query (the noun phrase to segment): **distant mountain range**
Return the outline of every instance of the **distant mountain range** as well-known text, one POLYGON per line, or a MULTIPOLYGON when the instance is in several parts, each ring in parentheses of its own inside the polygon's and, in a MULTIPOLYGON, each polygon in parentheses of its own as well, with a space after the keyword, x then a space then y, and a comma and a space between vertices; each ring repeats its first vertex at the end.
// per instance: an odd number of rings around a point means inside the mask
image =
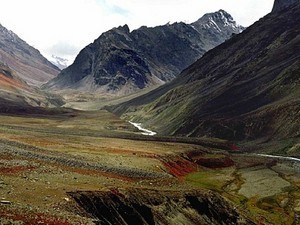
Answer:
POLYGON ((207 51, 213 48, 228 39, 234 34, 239 33, 245 29, 241 26, 237 25, 231 16, 223 10, 214 13, 210 13, 205 15, 197 21, 191 24, 180 23, 168 24, 152 28, 142 27, 131 32, 127 25, 115 28, 103 34, 96 40, 81 51, 73 64, 64 70, 55 78, 46 84, 45 87, 53 90, 70 89, 74 89, 86 92, 98 92, 124 94, 131 93, 138 90, 155 85, 160 85, 175 78, 180 72, 198 59, 207 51))
POLYGON ((69 65, 69 61, 68 59, 64 59, 64 58, 53 55, 52 55, 50 59, 50 61, 53 65, 57 66, 60 70, 62 70, 68 67, 69 65))
POLYGON ((268 141, 300 137, 300 34, 300 0, 288 2, 280 0, 275 2, 273 12, 257 22, 240 34, 233 37, 214 49, 208 52, 200 59, 184 71, 173 81, 147 94, 122 104, 110 108, 110 110, 131 120, 143 122, 145 127, 149 127, 163 135, 196 136, 194 137, 209 136, 238 141, 247 140, 255 140, 268 141))
POLYGON ((11 31, 0 25, 0 61, 11 69, 15 71, 16 75, 17 76, 28 83, 30 85, 36 86, 40 86, 50 80, 57 76, 60 71, 57 67, 50 63, 46 58, 42 56, 38 50, 29 45, 15 34, 11 31))

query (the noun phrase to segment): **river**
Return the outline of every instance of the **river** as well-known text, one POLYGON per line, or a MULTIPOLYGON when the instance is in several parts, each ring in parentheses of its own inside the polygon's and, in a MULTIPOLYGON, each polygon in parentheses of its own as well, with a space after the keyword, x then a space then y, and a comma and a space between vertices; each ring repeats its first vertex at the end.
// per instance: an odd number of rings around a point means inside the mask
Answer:
POLYGON ((300 159, 298 158, 293 157, 279 156, 274 155, 260 154, 255 154, 253 155, 264 157, 278 159, 286 160, 295 162, 300 163, 300 159))
POLYGON ((143 128, 141 123, 136 123, 129 121, 130 125, 131 124, 141 131, 143 132, 140 134, 148 136, 153 136, 157 134, 156 132, 143 128))

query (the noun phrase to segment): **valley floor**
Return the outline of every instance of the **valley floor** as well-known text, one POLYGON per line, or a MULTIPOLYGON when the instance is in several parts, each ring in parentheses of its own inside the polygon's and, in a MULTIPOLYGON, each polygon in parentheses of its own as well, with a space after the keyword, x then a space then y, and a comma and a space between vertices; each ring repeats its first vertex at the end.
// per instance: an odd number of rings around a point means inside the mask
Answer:
MULTIPOLYGON (((89 112, 71 111, 55 115, 21 115, 17 116, 5 115, 0 116, 0 224, 106 224, 110 217, 97 214, 96 206, 104 207, 103 199, 114 202, 110 205, 117 205, 113 209, 121 219, 129 224, 132 218, 126 218, 120 209, 124 208, 136 211, 135 205, 143 206, 144 211, 138 213, 141 222, 135 224, 153 224, 158 221, 162 224, 195 224, 200 221, 205 224, 210 224, 206 216, 202 221, 192 203, 195 199, 188 198, 187 195, 200 198, 207 197, 215 207, 221 213, 223 204, 233 204, 232 211, 226 211, 226 215, 232 214, 235 208, 240 216, 239 224, 300 224, 300 163, 295 161, 241 153, 232 144, 222 140, 208 139, 187 140, 183 138, 153 137, 142 136, 138 130, 128 122, 124 121, 105 111, 89 112), (179 198, 170 202, 170 211, 166 214, 163 208, 166 201, 179 198), (228 199, 230 203, 225 203, 209 191, 228 199), (83 204, 96 204, 94 208, 83 204)), ((220 224, 215 217, 215 224, 220 224)), ((208 209, 209 213, 217 213, 208 209)))

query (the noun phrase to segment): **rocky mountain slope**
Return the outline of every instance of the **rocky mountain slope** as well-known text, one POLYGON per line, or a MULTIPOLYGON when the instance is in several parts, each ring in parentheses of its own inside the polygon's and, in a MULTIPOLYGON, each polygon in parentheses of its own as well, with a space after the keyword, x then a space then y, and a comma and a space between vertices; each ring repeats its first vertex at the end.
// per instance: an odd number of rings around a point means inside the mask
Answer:
POLYGON ((299 0, 275 0, 275 1, 272 12, 278 12, 287 8, 288 7, 293 5, 294 4, 300 3, 299 2, 299 0))
POLYGON ((14 113, 27 112, 34 111, 33 108, 44 107, 53 107, 61 105, 62 101, 58 97, 47 94, 40 91, 38 89, 28 85, 25 81, 21 80, 12 69, 0 62, 0 113, 14 113))
POLYGON ((120 105, 109 108, 116 113, 143 122, 145 127, 149 127, 161 134, 196 136, 211 136, 234 140, 256 140, 260 139, 265 141, 299 137, 300 133, 300 54, 300 4, 289 5, 283 10, 273 12, 257 22, 242 33, 235 36, 221 45, 205 54, 202 58, 185 70, 173 81, 145 95, 120 105))
POLYGON ((16 72, 16 76, 20 77, 21 79, 25 81, 30 85, 39 86, 53 78, 56 77, 59 72, 59 69, 48 61, 47 59, 43 57, 37 49, 33 48, 11 31, 7 29, 0 24, 0 61, 9 67, 16 72))
POLYGON ((244 28, 236 24, 232 17, 226 12, 221 10, 214 13, 210 13, 205 15, 197 21, 191 24, 179 23, 169 24, 152 28, 142 27, 131 32, 127 25, 113 29, 103 34, 96 40, 81 51, 72 65, 60 73, 58 77, 49 82, 45 87, 53 90, 68 89, 77 89, 83 91, 88 91, 111 92, 125 94, 154 85, 162 84, 175 78, 181 71, 194 62, 207 51, 212 48, 230 38, 233 33, 240 33, 244 28))

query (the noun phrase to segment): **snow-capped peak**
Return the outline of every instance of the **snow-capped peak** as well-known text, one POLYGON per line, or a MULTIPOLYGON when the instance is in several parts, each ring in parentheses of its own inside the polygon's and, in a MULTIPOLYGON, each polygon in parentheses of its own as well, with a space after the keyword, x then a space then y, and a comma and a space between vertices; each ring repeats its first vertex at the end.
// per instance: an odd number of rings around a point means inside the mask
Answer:
POLYGON ((64 58, 53 55, 52 55, 49 60, 52 64, 56 65, 59 69, 63 70, 64 69, 70 65, 70 63, 68 59, 64 59, 64 58))
POLYGON ((205 29, 209 29, 213 28, 214 29, 218 32, 222 32, 222 30, 230 28, 231 29, 237 33, 243 32, 244 28, 236 23, 230 14, 223 10, 219 10, 219 11, 212 13, 208 13, 204 15, 204 16, 194 23, 197 27, 202 27, 205 29))

